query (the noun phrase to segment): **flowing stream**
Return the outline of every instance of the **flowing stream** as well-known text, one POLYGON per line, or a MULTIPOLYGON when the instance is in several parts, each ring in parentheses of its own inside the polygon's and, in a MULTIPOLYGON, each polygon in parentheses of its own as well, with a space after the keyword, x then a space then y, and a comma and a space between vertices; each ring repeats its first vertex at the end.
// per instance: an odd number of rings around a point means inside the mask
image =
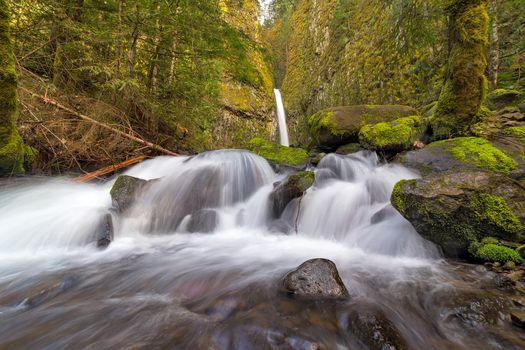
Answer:
POLYGON ((383 163, 374 153, 362 152, 347 156, 327 155, 316 168, 316 183, 301 200, 293 200, 280 218, 273 217, 268 199, 276 183, 287 175, 275 173, 264 159, 244 151, 225 150, 205 153, 192 157, 159 157, 134 166, 126 174, 151 181, 143 189, 132 208, 122 215, 114 215, 115 239, 106 250, 97 250, 94 241, 99 222, 113 209, 109 192, 114 180, 104 184, 76 184, 67 179, 29 178, 4 185, 0 194, 0 349, 404 349, 521 349, 525 341, 501 315, 508 306, 501 292, 491 287, 492 276, 481 268, 445 262, 436 247, 422 238, 389 204, 390 192, 397 181, 418 176, 402 166, 383 163), (351 296, 345 301, 307 301, 290 298, 280 288, 282 276, 310 258, 326 258, 334 261, 351 296))
POLYGON ((279 89, 274 89, 274 91, 276 102, 277 113, 278 119, 278 123, 280 138, 280 144, 284 146, 289 147, 289 141, 288 130, 286 120, 286 116, 281 94, 279 89))

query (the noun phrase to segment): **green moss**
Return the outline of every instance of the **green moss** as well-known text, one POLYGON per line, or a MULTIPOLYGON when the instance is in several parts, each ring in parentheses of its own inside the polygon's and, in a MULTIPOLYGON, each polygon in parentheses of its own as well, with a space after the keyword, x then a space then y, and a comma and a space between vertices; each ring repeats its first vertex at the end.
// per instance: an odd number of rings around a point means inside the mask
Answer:
POLYGON ((320 133, 322 129, 329 130, 332 134, 337 135, 341 135, 345 132, 339 131, 337 123, 333 119, 334 112, 329 110, 325 110, 317 113, 313 115, 308 118, 308 124, 311 133, 314 137, 320 133))
POLYGON ((384 150, 399 151, 409 149, 413 143, 415 141, 420 137, 421 116, 411 116, 409 117, 400 118, 390 123, 381 123, 370 125, 366 125, 362 127, 359 133, 359 140, 361 145, 365 148, 373 150, 384 150))
POLYGON ((435 138, 440 139, 460 135, 466 133, 471 125, 475 122, 480 108, 487 94, 488 84, 485 75, 485 69, 487 64, 486 51, 488 44, 488 29, 489 19, 487 5, 487 0, 474 0, 470 1, 458 0, 453 0, 448 2, 446 9, 449 20, 449 39, 450 49, 445 76, 446 80, 442 88, 435 116, 432 122, 432 127, 435 138))
POLYGON ((517 138, 522 142, 525 144, 525 126, 519 126, 515 127, 512 127, 505 129, 505 133, 510 136, 516 137, 517 138))
POLYGON ((440 141, 432 143, 429 147, 441 147, 456 159, 467 164, 473 165, 481 169, 485 169, 498 172, 507 173, 517 168, 517 165, 515 161, 504 153, 495 147, 488 141, 486 139, 474 137, 464 137, 440 141))
POLYGON ((502 89, 500 88, 501 89, 496 89, 492 91, 489 95, 489 98, 497 98, 508 95, 511 95, 518 96, 522 94, 519 91, 515 90, 502 89))
POLYGON ((305 191, 313 185, 315 181, 315 173, 311 171, 301 171, 296 173, 289 176, 287 180, 287 183, 297 188, 301 191, 303 192, 305 191))
POLYGON ((269 161, 279 164, 298 165, 306 163, 309 158, 308 154, 305 150, 300 148, 286 147, 266 140, 261 138, 254 138, 248 142, 247 148, 251 151, 265 158, 269 161))
POLYGON ((487 218, 489 222, 500 230, 506 232, 513 234, 517 236, 525 229, 510 207, 507 205, 506 201, 503 197, 490 195, 482 192, 479 196, 480 205, 482 210, 481 214, 487 218))
POLYGON ((410 180, 402 180, 397 183, 396 184, 393 189, 390 200, 393 207, 397 210, 402 214, 406 212, 406 206, 403 198, 404 198, 403 194, 401 192, 401 188, 406 184, 412 184, 416 182, 415 178, 410 180))
POLYGON ((515 250, 501 245, 492 243, 486 244, 480 244, 476 242, 469 248, 469 252, 471 252, 475 257, 491 262, 496 262, 505 263, 511 261, 518 264, 523 262, 523 260, 519 253, 515 250))

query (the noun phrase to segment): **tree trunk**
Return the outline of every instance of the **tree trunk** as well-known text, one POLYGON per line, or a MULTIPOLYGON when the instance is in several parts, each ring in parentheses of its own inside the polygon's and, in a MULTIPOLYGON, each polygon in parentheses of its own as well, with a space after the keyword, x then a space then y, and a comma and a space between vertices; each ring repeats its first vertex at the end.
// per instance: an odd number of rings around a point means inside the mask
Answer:
POLYGON ((9 30, 10 20, 10 11, 6 0, 0 0, 0 102, 0 175, 24 172, 24 160, 26 148, 23 143, 18 133, 16 125, 18 113, 17 76, 15 66, 12 42, 10 36, 9 30))
POLYGON ((134 25, 132 32, 128 41, 127 64, 127 69, 129 77, 134 77, 135 73, 136 49, 139 34, 140 18, 139 5, 135 6, 136 13, 136 17, 134 25))
POLYGON ((466 134, 471 126, 477 119, 481 105, 486 96, 487 90, 487 81, 485 74, 487 63, 486 53, 488 44, 488 32, 489 22, 487 0, 454 0, 449 2, 447 7, 449 50, 444 83, 441 92, 436 112, 432 122, 432 128, 435 138, 439 139, 466 134))
POLYGON ((500 57, 499 34, 499 24, 498 11, 501 0, 491 0, 490 4, 490 8, 492 15, 491 25, 490 30, 490 52, 488 69, 488 73, 490 84, 493 89, 497 88, 499 68, 500 64, 500 57))

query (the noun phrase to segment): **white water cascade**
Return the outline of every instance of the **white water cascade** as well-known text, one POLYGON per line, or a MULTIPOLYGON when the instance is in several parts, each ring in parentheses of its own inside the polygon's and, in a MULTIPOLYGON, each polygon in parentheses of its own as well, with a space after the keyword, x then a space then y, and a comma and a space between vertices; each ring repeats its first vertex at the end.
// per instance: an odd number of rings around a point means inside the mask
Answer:
MULTIPOLYGON (((389 203, 390 194, 396 181, 418 176, 402 166, 384 163, 372 152, 360 152, 349 156, 327 155, 315 170, 315 183, 302 198, 291 201, 279 218, 270 207, 274 185, 288 175, 276 173, 263 158, 245 151, 223 150, 205 153, 192 157, 159 157, 135 166, 125 174, 151 181, 136 196, 135 203, 126 213, 115 214, 109 193, 114 180, 104 184, 78 184, 66 179, 24 179, 2 187, 0 197, 0 348, 55 349, 63 348, 84 349, 144 348, 219 349, 361 349, 348 328, 352 311, 379 312, 398 328, 411 348, 441 349, 446 348, 482 348, 487 339, 475 337, 447 319, 435 300, 450 300, 454 295, 451 273, 445 270, 436 247, 419 236, 389 203), (349 302, 338 303, 333 310, 330 303, 302 303, 278 292, 282 276, 311 258, 325 258, 334 261, 351 295, 349 302), (114 239, 106 250, 97 250, 95 240, 99 221, 113 211, 114 239), (279 346, 263 346, 268 341, 279 346), (324 345, 315 348, 313 341, 324 345)), ((457 284, 468 285, 459 277, 457 284)))
POLYGON ((286 121, 286 117, 283 103, 281 94, 279 89, 274 89, 274 91, 276 102, 278 121, 279 130, 280 138, 280 144, 284 146, 289 147, 289 141, 288 130, 286 121))

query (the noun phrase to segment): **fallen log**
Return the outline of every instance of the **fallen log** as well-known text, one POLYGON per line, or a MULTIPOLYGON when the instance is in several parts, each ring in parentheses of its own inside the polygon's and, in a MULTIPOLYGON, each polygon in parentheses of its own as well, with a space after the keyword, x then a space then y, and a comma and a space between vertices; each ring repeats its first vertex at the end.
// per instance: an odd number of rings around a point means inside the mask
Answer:
POLYGON ((34 92, 23 87, 20 87, 20 89, 34 97, 41 99, 45 103, 54 106, 69 113, 70 114, 101 127, 117 134, 124 137, 153 149, 165 154, 173 156, 179 156, 179 154, 166 149, 159 145, 150 142, 129 134, 120 130, 114 128, 104 123, 98 121, 88 116, 82 114, 54 100, 47 97, 34 92))
POLYGON ((132 158, 118 164, 108 166, 100 169, 93 172, 87 173, 73 179, 76 182, 83 183, 88 182, 94 179, 99 177, 116 171, 130 166, 141 162, 148 157, 142 156, 137 156, 139 157, 132 158))

